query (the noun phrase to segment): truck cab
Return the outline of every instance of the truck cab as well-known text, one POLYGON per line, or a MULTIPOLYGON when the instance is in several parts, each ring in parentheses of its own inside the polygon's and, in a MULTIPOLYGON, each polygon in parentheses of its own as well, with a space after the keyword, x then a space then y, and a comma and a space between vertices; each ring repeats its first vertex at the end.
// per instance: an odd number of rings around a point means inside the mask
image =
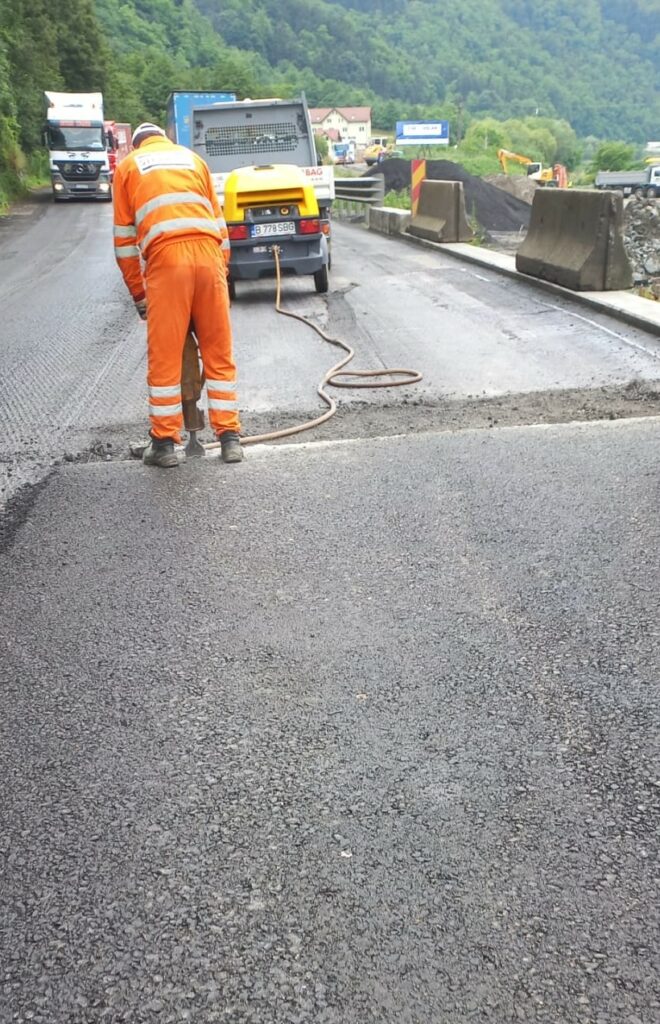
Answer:
POLYGON ((46 92, 47 107, 44 140, 48 150, 53 197, 55 202, 86 197, 111 201, 111 171, 108 151, 109 141, 105 128, 103 114, 103 101, 101 93, 87 94, 71 94, 46 92))
POLYGON ((333 142, 331 145, 331 157, 334 164, 343 165, 354 163, 354 151, 349 142, 333 142))
POLYGON ((655 164, 650 166, 648 170, 647 189, 647 195, 653 195, 657 196, 660 195, 660 164, 655 164))

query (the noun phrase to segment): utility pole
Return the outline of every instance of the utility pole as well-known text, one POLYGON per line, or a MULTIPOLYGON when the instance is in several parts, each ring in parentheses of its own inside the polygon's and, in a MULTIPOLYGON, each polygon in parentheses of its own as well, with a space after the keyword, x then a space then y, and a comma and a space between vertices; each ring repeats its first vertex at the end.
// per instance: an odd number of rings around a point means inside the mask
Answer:
POLYGON ((457 127, 456 131, 457 145, 460 145, 462 140, 463 118, 463 106, 462 97, 457 97, 457 127))

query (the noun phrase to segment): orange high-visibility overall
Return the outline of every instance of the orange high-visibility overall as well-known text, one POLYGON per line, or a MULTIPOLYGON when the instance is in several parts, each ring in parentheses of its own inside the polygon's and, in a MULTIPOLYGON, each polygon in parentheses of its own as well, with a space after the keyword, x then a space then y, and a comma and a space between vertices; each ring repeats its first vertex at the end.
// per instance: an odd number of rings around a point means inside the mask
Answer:
POLYGON ((191 321, 197 336, 206 379, 210 422, 216 434, 240 430, 227 283, 229 240, 222 211, 217 199, 207 165, 193 152, 161 136, 150 137, 118 164, 113 183, 115 256, 134 301, 147 300, 149 409, 152 437, 179 440, 182 426, 181 381, 182 352, 191 321))

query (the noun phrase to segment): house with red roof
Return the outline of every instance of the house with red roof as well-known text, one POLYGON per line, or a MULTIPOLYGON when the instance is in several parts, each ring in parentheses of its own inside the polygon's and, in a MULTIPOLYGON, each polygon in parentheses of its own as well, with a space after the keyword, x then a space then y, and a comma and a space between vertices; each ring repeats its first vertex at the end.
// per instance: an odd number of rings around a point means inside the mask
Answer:
POLYGON ((310 108, 309 112, 314 132, 325 135, 330 141, 353 141, 357 147, 363 148, 369 145, 371 137, 371 107, 323 107, 321 108, 310 108))

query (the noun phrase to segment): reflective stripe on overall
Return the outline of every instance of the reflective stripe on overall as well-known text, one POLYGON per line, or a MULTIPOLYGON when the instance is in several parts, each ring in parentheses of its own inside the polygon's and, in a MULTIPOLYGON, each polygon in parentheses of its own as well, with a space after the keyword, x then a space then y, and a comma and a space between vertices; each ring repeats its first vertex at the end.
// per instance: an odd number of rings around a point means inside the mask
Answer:
POLYGON ((152 437, 179 439, 183 424, 180 383, 183 347, 192 319, 206 378, 210 424, 216 434, 229 430, 238 432, 240 427, 236 389, 236 380, 225 266, 217 244, 210 239, 192 237, 163 244, 149 257, 146 270, 146 292, 148 312, 148 366, 149 410, 152 437))

